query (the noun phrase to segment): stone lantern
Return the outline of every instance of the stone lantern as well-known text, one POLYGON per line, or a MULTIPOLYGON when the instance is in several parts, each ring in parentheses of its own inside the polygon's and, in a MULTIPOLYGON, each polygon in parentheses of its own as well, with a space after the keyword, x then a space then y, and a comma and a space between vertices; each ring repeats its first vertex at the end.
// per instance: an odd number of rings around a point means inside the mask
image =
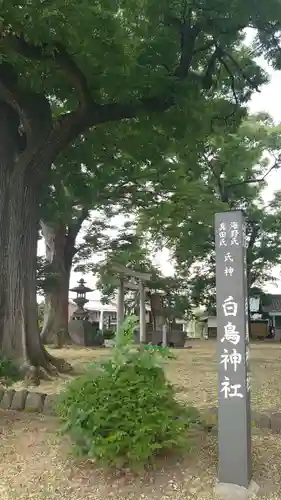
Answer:
POLYGON ((71 338, 75 344, 86 346, 88 347, 93 346, 99 346, 103 344, 103 338, 95 328, 93 324, 89 320, 89 311, 85 310, 84 306, 89 301, 86 297, 86 293, 93 291, 93 290, 85 286, 85 282, 82 278, 78 281, 78 285, 70 290, 71 291, 76 293, 76 298, 72 300, 77 304, 77 309, 73 313, 72 317, 69 322, 69 333, 71 338))
POLYGON ((73 314, 73 318, 74 320, 83 319, 87 320, 89 316, 87 311, 84 308, 85 304, 89 301, 86 297, 86 293, 90 292, 94 291, 93 290, 85 286, 85 282, 83 278, 81 278, 78 282, 78 286, 77 286, 69 290, 77 294, 76 298, 72 300, 76 303, 77 307, 73 314))

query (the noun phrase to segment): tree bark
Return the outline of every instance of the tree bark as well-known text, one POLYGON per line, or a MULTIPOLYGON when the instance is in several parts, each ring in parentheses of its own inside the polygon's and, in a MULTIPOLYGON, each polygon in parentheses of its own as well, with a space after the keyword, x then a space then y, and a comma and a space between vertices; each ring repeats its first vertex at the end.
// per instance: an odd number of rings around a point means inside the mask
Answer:
POLYGON ((37 383, 42 371, 53 372, 55 368, 70 368, 63 361, 52 358, 44 348, 40 338, 37 318, 36 285, 37 224, 38 220, 40 170, 30 170, 27 163, 21 161, 22 138, 19 133, 19 119, 17 113, 7 104, 0 102, 0 277, 1 281, 0 294, 0 355, 15 359, 33 381, 37 383))
POLYGON ((9 237, 8 218, 9 193, 10 189, 9 184, 9 174, 14 165, 18 149, 18 121, 16 113, 10 107, 1 102, 0 107, 0 194, 0 285, 0 346, 2 346, 4 339, 4 329, 5 313, 7 306, 7 295, 6 291, 8 284, 7 262, 8 256, 8 241, 9 237))
POLYGON ((46 247, 46 258, 50 265, 50 271, 52 275, 50 284, 46 286, 45 297, 45 301, 44 322, 41 334, 42 341, 47 344, 54 344, 59 348, 66 344, 72 343, 68 331, 68 300, 70 275, 72 264, 72 259, 75 251, 74 244, 75 242, 68 238, 66 225, 63 222, 52 226, 41 220, 41 225, 46 247))

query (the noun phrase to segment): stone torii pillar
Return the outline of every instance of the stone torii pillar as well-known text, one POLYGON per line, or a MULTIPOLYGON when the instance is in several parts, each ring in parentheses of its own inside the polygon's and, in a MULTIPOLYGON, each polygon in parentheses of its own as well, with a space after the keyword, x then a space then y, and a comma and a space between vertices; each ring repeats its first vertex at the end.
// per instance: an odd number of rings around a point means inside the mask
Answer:
POLYGON ((146 289, 143 282, 151 280, 151 275, 147 273, 138 272, 128 268, 116 264, 113 268, 114 272, 118 273, 120 277, 119 285, 118 289, 117 306, 117 328, 120 327, 124 319, 124 297, 125 289, 134 290, 139 291, 139 307, 140 311, 139 315, 140 327, 140 343, 145 343, 146 339, 146 321, 145 298, 146 289), (124 281, 124 276, 135 279, 139 283, 133 283, 129 281, 124 281))
POLYGON ((100 313, 99 324, 99 328, 102 333, 103 333, 104 329, 104 310, 101 310, 100 313))
POLYGON ((146 342, 146 320, 145 299, 145 290, 144 285, 142 281, 139 281, 139 316, 140 336, 140 342, 141 344, 146 342))
POLYGON ((124 305, 124 282, 123 278, 120 278, 119 283, 117 297, 117 330, 119 329, 122 324, 124 320, 124 314, 125 310, 124 305))

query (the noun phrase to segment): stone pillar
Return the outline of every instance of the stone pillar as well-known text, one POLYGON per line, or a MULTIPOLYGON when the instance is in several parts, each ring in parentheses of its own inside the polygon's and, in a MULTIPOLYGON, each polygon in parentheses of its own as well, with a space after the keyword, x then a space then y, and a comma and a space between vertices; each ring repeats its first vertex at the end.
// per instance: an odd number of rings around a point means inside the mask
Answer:
POLYGON ((216 214, 215 220, 216 246, 216 292, 217 314, 217 353, 219 373, 218 437, 219 465, 216 489, 217 496, 221 499, 248 498, 258 488, 252 480, 251 429, 250 385, 249 374, 249 338, 248 299, 246 249, 247 242, 245 221, 241 210, 216 214))
POLYGON ((99 324, 99 328, 102 333, 103 333, 104 327, 104 312, 102 309, 100 312, 99 324))
POLYGON ((142 281, 140 281, 139 284, 139 316, 140 336, 140 343, 145 343, 146 341, 146 321, 145 300, 145 292, 144 285, 142 281))
POLYGON ((166 347, 167 345, 167 333, 168 327, 166 323, 165 322, 162 326, 162 346, 166 347))
POLYGON ((121 277, 120 279, 117 297, 117 330, 119 329, 122 324, 124 320, 124 281, 121 277))

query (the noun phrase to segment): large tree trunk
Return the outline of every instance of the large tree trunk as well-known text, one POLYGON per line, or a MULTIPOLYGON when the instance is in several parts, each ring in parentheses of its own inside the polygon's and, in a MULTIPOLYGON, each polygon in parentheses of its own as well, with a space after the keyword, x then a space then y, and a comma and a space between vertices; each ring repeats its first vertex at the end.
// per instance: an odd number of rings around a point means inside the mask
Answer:
POLYGON ((59 347, 71 342, 68 330, 68 305, 69 285, 72 262, 72 258, 74 254, 74 242, 68 238, 66 224, 60 223, 53 226, 41 221, 41 225, 46 247, 46 257, 50 265, 50 271, 52 275, 45 291, 45 301, 44 322, 41 337, 43 342, 47 344, 54 344, 59 347))
POLYGON ((1 202, 0 207, 1 239, 0 243, 1 251, 0 263, 1 267, 1 304, 0 308, 1 314, 1 331, 0 335, 1 343, 1 352, 10 357, 15 357, 23 363, 25 359, 26 344, 25 339, 25 327, 23 323, 25 290, 24 289, 24 266, 26 261, 25 246, 26 241, 23 233, 24 205, 24 188, 25 176, 23 171, 18 166, 17 157, 20 153, 20 139, 18 131, 19 124, 17 114, 6 104, 0 103, 0 132, 1 136, 0 145, 1 166, 0 170, 1 202))
POLYGON ((18 122, 16 114, 12 111, 10 107, 3 103, 0 103, 0 347, 1 351, 4 340, 4 330, 5 312, 7 308, 7 298, 8 275, 7 270, 8 248, 9 231, 8 222, 9 193, 10 189, 9 184, 9 175, 14 166, 16 154, 18 150, 18 122))
POLYGON ((17 114, 7 105, 0 101, 0 280, 0 354, 16 360, 32 377, 35 382, 42 371, 53 372, 55 364, 58 368, 63 368, 64 361, 53 359, 44 348, 40 338, 37 317, 36 290, 36 263, 37 243, 38 203, 40 175, 36 176, 36 170, 29 171, 26 163, 20 161, 21 147, 21 138, 19 134, 19 122, 17 114))

